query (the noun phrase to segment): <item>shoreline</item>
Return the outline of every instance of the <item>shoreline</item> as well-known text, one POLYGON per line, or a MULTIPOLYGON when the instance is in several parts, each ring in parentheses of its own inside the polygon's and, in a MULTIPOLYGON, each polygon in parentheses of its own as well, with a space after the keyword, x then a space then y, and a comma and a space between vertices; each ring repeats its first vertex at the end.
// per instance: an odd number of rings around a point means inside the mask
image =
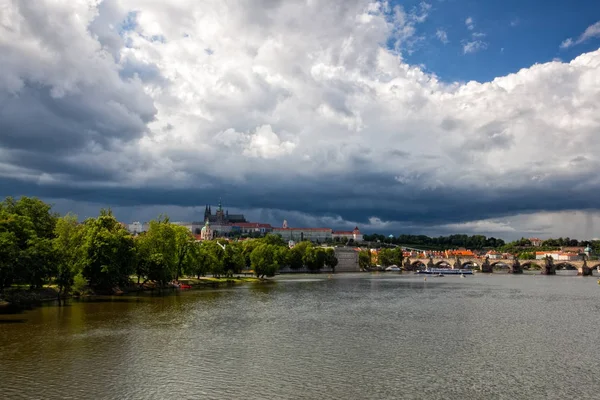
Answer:
POLYGON ((226 277, 216 278, 212 277, 192 278, 183 278, 179 280, 180 284, 189 285, 189 288, 181 288, 170 285, 162 287, 146 284, 145 285, 134 283, 125 288, 116 288, 111 291, 94 291, 81 295, 72 295, 64 296, 59 298, 57 289, 51 286, 40 289, 18 288, 9 288, 5 289, 4 297, 0 301, 0 310, 4 309, 21 308, 33 308, 47 303, 65 301, 63 300, 86 298, 98 296, 123 296, 132 295, 138 293, 166 293, 170 291, 180 290, 182 291, 193 290, 212 289, 227 286, 232 286, 250 283, 260 283, 269 282, 269 280, 252 277, 236 276, 234 277, 226 277))

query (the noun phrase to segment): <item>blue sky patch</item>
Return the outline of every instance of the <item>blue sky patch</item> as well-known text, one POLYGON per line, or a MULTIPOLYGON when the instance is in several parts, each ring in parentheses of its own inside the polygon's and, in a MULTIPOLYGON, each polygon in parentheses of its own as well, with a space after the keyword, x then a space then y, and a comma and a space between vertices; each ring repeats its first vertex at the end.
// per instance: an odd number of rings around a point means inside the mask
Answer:
MULTIPOLYGON (((554 59, 569 61, 580 54, 598 49, 600 45, 600 24, 596 29, 592 26, 600 20, 600 0, 579 0, 575 2, 560 0, 427 0, 431 6, 425 21, 415 23, 416 36, 423 39, 414 41, 412 48, 402 50, 404 59, 411 64, 424 65, 427 71, 435 73, 444 81, 489 81, 499 76, 503 76, 538 63, 550 62, 554 59), (588 27, 593 27, 588 35, 581 37, 588 27)), ((391 6, 401 5, 407 13, 420 9, 422 0, 410 0, 399 2, 392 2, 391 6)))

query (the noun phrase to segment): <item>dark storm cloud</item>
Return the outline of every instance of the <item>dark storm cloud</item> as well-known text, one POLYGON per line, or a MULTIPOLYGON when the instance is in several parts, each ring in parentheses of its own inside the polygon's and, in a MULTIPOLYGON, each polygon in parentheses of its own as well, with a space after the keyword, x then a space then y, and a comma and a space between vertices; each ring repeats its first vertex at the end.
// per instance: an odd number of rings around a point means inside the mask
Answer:
POLYGON ((568 209, 589 209, 597 207, 595 192, 591 190, 578 190, 561 182, 563 189, 557 190, 550 184, 525 190, 477 191, 442 188, 427 190, 411 187, 399 188, 392 183, 392 179, 364 175, 355 180, 339 180, 281 183, 272 186, 267 182, 254 182, 242 185, 234 185, 212 180, 206 189, 124 188, 83 188, 54 185, 34 185, 14 180, 0 179, 0 195, 33 195, 45 198, 62 198, 114 207, 145 207, 161 205, 166 208, 171 206, 194 207, 217 203, 220 197, 229 208, 271 210, 276 219, 285 218, 286 212, 298 212, 315 216, 339 216, 344 220, 367 224, 369 217, 376 217, 384 221, 394 221, 426 227, 540 211, 558 211, 568 209))
POLYGON ((67 95, 60 97, 52 96, 50 87, 28 84, 16 95, 0 93, 0 146, 11 149, 24 149, 31 150, 36 148, 46 153, 69 153, 92 143, 107 148, 112 139, 133 140, 147 131, 146 124, 152 120, 156 111, 151 102, 142 98, 127 98, 127 93, 108 93, 104 90, 93 90, 84 96, 77 94, 67 95), (139 99, 141 103, 135 104, 139 99))

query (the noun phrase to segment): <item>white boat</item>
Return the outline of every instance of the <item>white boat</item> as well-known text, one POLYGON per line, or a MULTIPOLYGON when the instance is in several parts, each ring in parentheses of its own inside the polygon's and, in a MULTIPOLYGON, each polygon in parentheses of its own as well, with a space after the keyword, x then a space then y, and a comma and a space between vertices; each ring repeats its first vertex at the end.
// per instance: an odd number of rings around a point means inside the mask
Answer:
POLYGON ((391 266, 387 266, 389 267, 385 268, 385 271, 393 271, 398 272, 402 270, 398 267, 399 266, 393 265, 391 266))

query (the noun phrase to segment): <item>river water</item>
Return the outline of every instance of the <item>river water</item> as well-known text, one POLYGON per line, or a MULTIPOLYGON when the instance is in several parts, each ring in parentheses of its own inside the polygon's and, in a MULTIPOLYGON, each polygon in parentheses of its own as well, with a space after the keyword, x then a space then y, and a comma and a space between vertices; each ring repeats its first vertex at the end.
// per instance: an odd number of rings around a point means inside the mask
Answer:
POLYGON ((600 287, 594 278, 531 275, 513 276, 504 274, 438 278, 389 274, 358 274, 278 276, 272 284, 255 284, 216 290, 186 291, 167 296, 121 297, 72 302, 65 307, 47 306, 13 315, 0 315, 0 399, 439 399, 600 399, 600 287))

